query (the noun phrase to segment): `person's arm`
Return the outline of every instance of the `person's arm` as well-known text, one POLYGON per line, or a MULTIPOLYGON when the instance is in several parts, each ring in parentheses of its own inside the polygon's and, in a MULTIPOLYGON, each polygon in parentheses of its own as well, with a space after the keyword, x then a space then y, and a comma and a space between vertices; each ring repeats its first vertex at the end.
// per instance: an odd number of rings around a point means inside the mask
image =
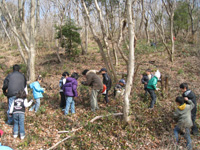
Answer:
POLYGON ((92 76, 91 75, 87 75, 86 78, 86 82, 85 80, 84 85, 86 85, 90 86, 93 80, 92 76))
POLYGON ((41 88, 39 82, 37 85, 36 83, 34 87, 37 92, 41 92, 44 93, 44 88, 41 88))
POLYGON ((147 83, 145 81, 145 76, 143 76, 141 80, 142 84, 143 84, 147 83))
POLYGON ((192 110, 195 106, 195 104, 190 100, 186 97, 184 99, 190 106, 190 110, 192 110))
POLYGON ((174 114, 174 118, 177 119, 178 119, 179 115, 179 113, 177 109, 173 114, 174 114))
POLYGON ((30 100, 29 103, 27 99, 25 99, 24 104, 25 108, 26 107, 32 106, 31 105, 33 102, 33 100, 30 100))
POLYGON ((154 78, 152 86, 154 90, 156 90, 157 80, 155 79, 154 78))
POLYGON ((11 106, 9 114, 12 114, 14 109, 14 100, 11 105, 11 106))
POLYGON ((8 88, 9 80, 9 75, 5 78, 4 83, 2 88, 4 95, 6 95, 6 92, 8 88))
POLYGON ((73 93, 74 93, 74 97, 78 97, 77 87, 77 83, 76 83, 72 85, 73 93))
POLYGON ((108 75, 106 74, 102 75, 104 76, 104 80, 107 82, 105 84, 107 85, 109 81, 108 75))

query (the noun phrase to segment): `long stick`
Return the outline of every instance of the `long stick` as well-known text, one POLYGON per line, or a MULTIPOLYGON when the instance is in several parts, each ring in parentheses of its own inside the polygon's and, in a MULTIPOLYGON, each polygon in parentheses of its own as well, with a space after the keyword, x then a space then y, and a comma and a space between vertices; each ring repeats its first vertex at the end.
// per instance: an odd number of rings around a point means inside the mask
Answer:
POLYGON ((46 150, 50 150, 54 148, 61 143, 70 138, 72 137, 70 136, 67 137, 62 140, 58 142, 53 146, 46 150))

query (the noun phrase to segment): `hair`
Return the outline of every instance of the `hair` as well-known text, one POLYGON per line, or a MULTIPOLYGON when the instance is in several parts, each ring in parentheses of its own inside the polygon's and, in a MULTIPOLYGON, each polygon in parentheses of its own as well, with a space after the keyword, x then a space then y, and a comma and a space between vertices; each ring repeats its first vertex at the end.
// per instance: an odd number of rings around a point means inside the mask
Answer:
POLYGON ((146 72, 152 72, 151 69, 148 68, 147 70, 146 68, 146 72))
POLYGON ((179 96, 178 98, 177 96, 175 101, 181 105, 184 104, 184 98, 179 96))
POLYGON ((65 76, 69 76, 69 73, 67 72, 63 72, 62 76, 67 77, 65 76))
POLYGON ((79 77, 78 73, 74 72, 71 74, 71 77, 76 79, 76 81, 79 77))
POLYGON ((188 84, 186 83, 181 83, 180 86, 181 89, 185 89, 184 88, 188 89, 188 84))
POLYGON ((16 64, 14 65, 13 66, 13 71, 19 71, 20 70, 20 66, 16 64))
POLYGON ((26 94, 25 90, 21 90, 17 93, 16 97, 19 98, 26 99, 27 98, 27 94, 26 94))
POLYGON ((86 69, 82 72, 82 75, 86 75, 86 73, 90 70, 86 69))
POLYGON ((43 80, 42 75, 38 75, 37 79, 36 80, 36 81, 40 80, 41 82, 43 80))

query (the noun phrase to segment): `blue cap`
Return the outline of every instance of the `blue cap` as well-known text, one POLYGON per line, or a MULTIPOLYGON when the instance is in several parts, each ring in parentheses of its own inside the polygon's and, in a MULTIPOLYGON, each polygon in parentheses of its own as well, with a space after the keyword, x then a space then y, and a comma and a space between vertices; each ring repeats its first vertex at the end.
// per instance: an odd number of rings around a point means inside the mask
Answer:
POLYGON ((120 83, 126 84, 125 80, 124 79, 120 79, 119 82, 120 83))

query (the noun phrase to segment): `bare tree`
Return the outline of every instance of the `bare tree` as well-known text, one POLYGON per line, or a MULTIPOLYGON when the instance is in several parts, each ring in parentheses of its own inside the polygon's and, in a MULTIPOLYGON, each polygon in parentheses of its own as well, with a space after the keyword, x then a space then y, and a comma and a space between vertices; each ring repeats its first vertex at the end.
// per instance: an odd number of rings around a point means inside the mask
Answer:
MULTIPOLYGON (((24 63, 27 63, 28 73, 27 71, 28 77, 28 78, 30 81, 34 81, 35 79, 35 41, 37 25, 36 22, 36 16, 37 18, 39 14, 36 14, 36 9, 37 9, 35 0, 31 0, 30 7, 30 22, 29 24, 25 24, 24 14, 24 10, 25 0, 21 1, 21 0, 18 1, 19 12, 20 20, 20 29, 18 29, 16 23, 11 14, 9 10, 5 1, 6 0, 2 0, 0 7, 1 10, 4 15, 7 22, 17 40, 18 46, 22 57, 24 61, 24 63), (22 44, 25 50, 26 51, 23 51, 21 47, 21 43, 22 44), (24 52, 27 54, 25 56, 24 52)), ((40 0, 36 0, 38 1, 40 0)))
POLYGON ((135 67, 134 63, 135 59, 134 52, 135 51, 134 44, 134 40, 135 34, 134 27, 135 25, 133 16, 132 11, 132 4, 136 2, 135 0, 128 0, 126 1, 127 13, 128 28, 129 38, 129 54, 128 65, 127 74, 128 74, 126 87, 124 99, 124 105, 123 110, 124 118, 125 122, 128 122, 130 120, 129 113, 130 106, 129 105, 129 98, 131 90, 133 84, 134 68, 135 67))

